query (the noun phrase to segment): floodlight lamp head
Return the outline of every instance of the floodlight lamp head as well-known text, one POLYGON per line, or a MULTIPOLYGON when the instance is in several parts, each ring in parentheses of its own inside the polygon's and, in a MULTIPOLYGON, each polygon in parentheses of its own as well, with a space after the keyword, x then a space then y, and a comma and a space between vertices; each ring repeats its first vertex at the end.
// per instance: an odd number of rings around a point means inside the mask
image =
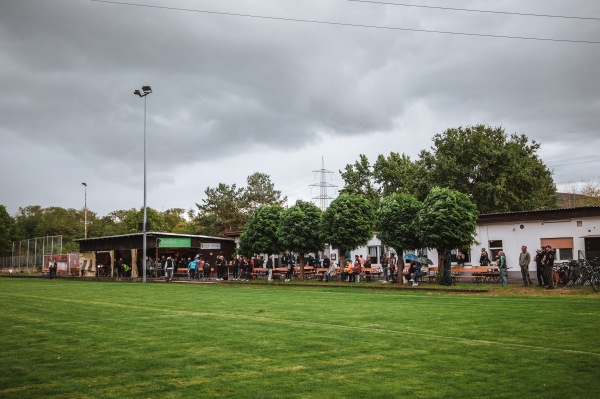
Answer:
POLYGON ((138 97, 142 97, 142 95, 140 91, 139 90, 135 90, 134 93, 134 94, 140 96, 138 97))
POLYGON ((85 186, 86 188, 87 186, 88 185, 84 182, 80 183, 85 186))
POLYGON ((150 86, 143 86, 142 89, 143 91, 146 95, 152 93, 152 90, 150 86))

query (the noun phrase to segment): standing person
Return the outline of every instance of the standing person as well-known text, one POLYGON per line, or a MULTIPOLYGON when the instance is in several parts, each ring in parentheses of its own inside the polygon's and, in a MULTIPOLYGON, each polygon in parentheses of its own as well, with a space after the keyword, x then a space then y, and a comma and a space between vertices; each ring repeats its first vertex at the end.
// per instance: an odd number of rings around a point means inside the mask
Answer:
POLYGON ((116 268, 115 269, 116 273, 116 277, 119 278, 122 274, 123 276, 123 265, 124 263, 122 257, 120 257, 117 262, 116 268))
POLYGON ((291 256, 290 255, 287 259, 287 269, 285 277, 285 282, 290 282, 294 272, 294 266, 293 257, 291 256))
POLYGON ((56 278, 57 272, 57 263, 55 260, 53 264, 51 263, 49 267, 49 275, 50 279, 52 279, 56 278))
POLYGON ((451 251, 447 248, 444 253, 443 264, 442 285, 448 286, 452 286, 451 265, 451 251))
POLYGON ((191 280, 195 279, 198 266, 196 259, 194 259, 188 263, 189 277, 191 280))
POLYGON ((528 253, 527 248, 524 244, 521 248, 521 252, 519 256, 519 265, 521 270, 523 281, 524 286, 532 286, 532 282, 530 278, 529 271, 529 265, 531 261, 531 257, 529 251, 528 253))
MULTIPOLYGON (((326 269, 328 269, 330 268, 331 262, 327 255, 324 255, 324 258, 322 262, 322 267, 326 269)), ((329 281, 328 276, 328 270, 324 273, 324 278, 322 278, 326 281, 329 281)))
POLYGON ((482 248, 481 251, 480 262, 480 266, 489 266, 490 262, 490 260, 487 252, 485 248, 482 248))
POLYGON ((360 260, 358 256, 356 256, 355 261, 353 266, 353 270, 351 278, 352 282, 360 282, 360 274, 362 271, 362 266, 360 262, 360 260))
POLYGON ((208 261, 204 261, 203 266, 203 273, 205 277, 205 279, 210 280, 211 270, 211 266, 208 261))
POLYGON ((498 265, 500 273, 502 284, 503 287, 507 286, 508 281, 507 280, 507 263, 506 258, 502 250, 501 249, 498 253, 498 265))
POLYGON ((365 277, 366 278, 366 282, 371 282, 371 275, 370 270, 372 266, 371 256, 369 255, 367 255, 367 257, 365 261, 364 262, 363 267, 366 269, 368 269, 365 277))
POLYGON ((241 258, 242 257, 238 256, 233 260, 233 280, 235 281, 239 279, 241 263, 241 258))
POLYGON ((269 255, 266 264, 267 272, 267 276, 268 282, 272 282, 273 268, 273 262, 272 255, 269 255))
POLYGON ((544 269, 544 258, 545 254, 543 250, 539 248, 536 252, 535 260, 536 264, 536 271, 538 283, 538 287, 542 287, 548 284, 545 284, 544 269))
POLYGON ((227 262, 223 256, 224 255, 219 255, 217 258, 217 281, 221 281, 225 279, 225 275, 227 274, 227 262))
POLYGON ((157 263, 156 277, 159 278, 160 276, 160 274, 161 270, 164 274, 166 259, 165 255, 161 255, 163 256, 159 259, 161 260, 157 260, 158 265, 157 263))
POLYGON ((549 290, 554 289, 553 266, 554 266, 555 254, 556 251, 553 249, 551 245, 546 245, 546 256, 545 254, 546 261, 544 266, 545 274, 545 281, 547 284, 547 289, 549 290))
POLYGON ((396 283, 397 281, 396 275, 397 269, 397 259, 395 253, 391 253, 390 255, 389 262, 389 271, 390 275, 391 283, 396 283))
POLYGON ((165 262, 165 269, 164 267, 166 278, 167 276, 167 281, 173 281, 174 262, 170 255, 168 256, 165 262))
POLYGON ((385 252, 381 261, 382 268, 383 272, 383 282, 381 283, 388 283, 388 272, 389 260, 386 253, 385 252))

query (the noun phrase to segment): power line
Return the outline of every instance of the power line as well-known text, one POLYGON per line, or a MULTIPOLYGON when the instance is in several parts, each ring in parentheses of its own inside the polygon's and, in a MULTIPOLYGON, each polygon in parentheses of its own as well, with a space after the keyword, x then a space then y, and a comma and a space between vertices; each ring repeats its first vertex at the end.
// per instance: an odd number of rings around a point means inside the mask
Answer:
POLYGON ((406 31, 412 32, 444 34, 464 36, 510 39, 540 41, 591 44, 600 44, 600 41, 575 40, 519 36, 499 35, 459 32, 418 29, 412 28, 396 27, 347 23, 340 22, 312 20, 258 15, 234 13, 204 10, 180 8, 161 6, 131 3, 106 0, 89 0, 93 2, 130 6, 178 11, 202 13, 220 15, 273 20, 278 20, 290 22, 297 22, 350 27, 406 31))
POLYGON ((510 15, 524 16, 567 19, 590 20, 600 21, 600 18, 596 17, 567 16, 563 15, 536 14, 532 13, 527 13, 509 12, 488 10, 470 9, 423 5, 419 5, 399 3, 379 1, 361 0, 347 0, 345 1, 353 2, 368 3, 388 5, 419 8, 436 9, 454 11, 486 13, 510 15))

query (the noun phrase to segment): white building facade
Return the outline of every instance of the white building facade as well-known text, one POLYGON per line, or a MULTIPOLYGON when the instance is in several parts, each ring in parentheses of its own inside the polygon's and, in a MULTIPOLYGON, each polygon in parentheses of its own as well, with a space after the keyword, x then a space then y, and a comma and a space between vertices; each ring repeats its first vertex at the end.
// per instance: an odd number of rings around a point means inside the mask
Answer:
MULTIPOLYGON (((480 215, 475 239, 478 244, 473 245, 467 252, 466 266, 479 264, 481 248, 486 248, 493 263, 499 250, 504 250, 511 273, 519 273, 518 260, 522 244, 527 247, 532 256, 530 270, 535 271, 535 251, 542 246, 549 245, 556 249, 556 262, 569 261, 582 255, 589 259, 600 258, 600 207, 588 207, 516 212, 480 215)), ((374 237, 367 245, 351 252, 351 255, 369 255, 379 263, 384 252, 390 252, 390 248, 382 247, 380 240, 374 237)), ((411 253, 423 253, 436 264, 438 257, 436 249, 421 249, 406 252, 411 253)), ((457 252, 456 248, 453 252, 453 263, 457 252)))

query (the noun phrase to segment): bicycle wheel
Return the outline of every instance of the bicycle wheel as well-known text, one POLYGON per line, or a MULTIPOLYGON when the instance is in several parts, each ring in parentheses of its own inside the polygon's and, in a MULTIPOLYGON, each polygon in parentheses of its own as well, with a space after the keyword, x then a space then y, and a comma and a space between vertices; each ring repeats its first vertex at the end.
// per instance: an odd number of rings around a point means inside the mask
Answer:
POLYGON ((595 292, 599 292, 600 290, 600 277, 598 273, 594 273, 590 278, 590 283, 592 287, 595 292))

